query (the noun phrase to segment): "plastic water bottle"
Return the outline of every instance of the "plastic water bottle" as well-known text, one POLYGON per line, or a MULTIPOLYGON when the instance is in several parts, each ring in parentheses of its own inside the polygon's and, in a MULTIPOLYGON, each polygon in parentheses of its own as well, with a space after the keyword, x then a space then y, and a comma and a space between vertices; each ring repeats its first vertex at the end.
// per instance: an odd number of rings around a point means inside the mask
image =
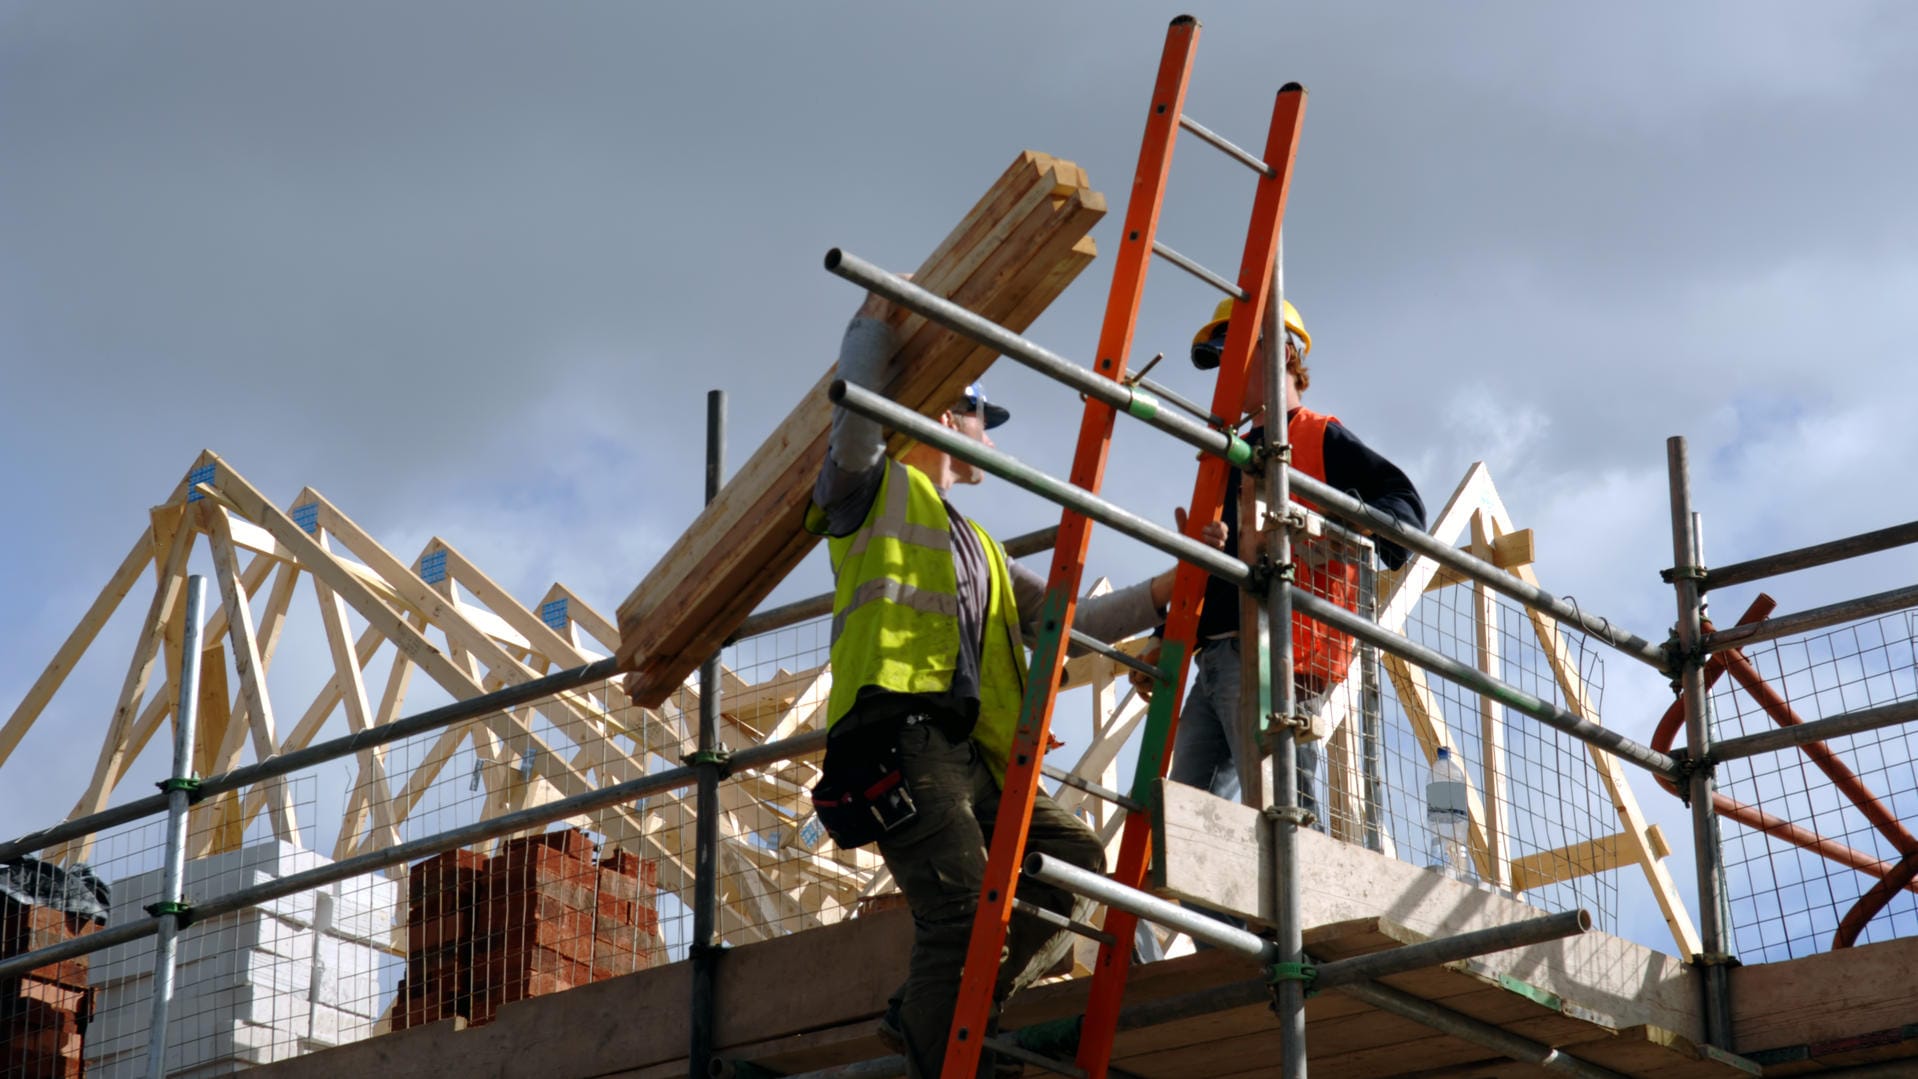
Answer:
POLYGON ((1428 826, 1433 836, 1434 847, 1431 868, 1450 878, 1463 881, 1473 881, 1475 875, 1468 853, 1469 831, 1468 784, 1466 774, 1461 764, 1448 748, 1440 747, 1433 765, 1426 792, 1428 826))

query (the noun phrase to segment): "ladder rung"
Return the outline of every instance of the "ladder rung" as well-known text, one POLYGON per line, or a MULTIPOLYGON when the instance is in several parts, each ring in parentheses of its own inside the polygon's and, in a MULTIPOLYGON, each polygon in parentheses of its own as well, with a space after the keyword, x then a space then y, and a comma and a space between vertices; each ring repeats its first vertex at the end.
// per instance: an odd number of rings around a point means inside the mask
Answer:
POLYGON ((1021 1046, 1010 1036, 1001 1035, 985 1039, 984 1044, 999 1054, 1059 1075, 1082 1079, 1088 1074, 1074 1064, 1031 1051, 1021 1046))
POLYGON ((1040 764, 1039 770, 1069 787, 1086 792, 1096 798, 1103 798, 1129 813, 1138 813, 1146 808, 1109 787, 1103 787, 1086 778, 1048 764, 1040 764))
POLYGON ((1070 931, 1105 944, 1112 944, 1115 938, 1097 927, 1060 915, 1055 912, 1020 899, 1015 896, 1013 900, 1014 909, 1058 928, 1070 931))
POLYGON ((1276 175, 1275 171, 1268 163, 1207 128, 1189 116, 1182 114, 1179 121, 1180 125, 1195 135, 1236 160, 1264 176, 1270 177, 1276 175))
POLYGON ((1153 246, 1154 253, 1231 297, 1243 302, 1249 302, 1249 296, 1233 282, 1215 273, 1155 239, 1153 246))

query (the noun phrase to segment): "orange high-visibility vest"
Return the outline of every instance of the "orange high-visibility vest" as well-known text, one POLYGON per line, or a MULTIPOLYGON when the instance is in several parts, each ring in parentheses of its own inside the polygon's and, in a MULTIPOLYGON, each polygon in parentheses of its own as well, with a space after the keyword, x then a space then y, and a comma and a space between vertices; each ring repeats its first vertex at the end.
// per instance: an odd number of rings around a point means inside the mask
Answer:
MULTIPOLYGON (((1354 642, 1351 637, 1295 612, 1292 625, 1295 677, 1313 675, 1327 688, 1342 680, 1353 656, 1354 642)), ((1359 568, 1354 564, 1324 558, 1307 559, 1301 542, 1294 541, 1295 582, 1325 600, 1355 612, 1359 593, 1359 568)), ((1324 442, 1326 427, 1338 418, 1299 407, 1288 423, 1292 467, 1325 483, 1324 442)), ((1293 500, 1316 512, 1317 508, 1311 501, 1294 495, 1293 500)))

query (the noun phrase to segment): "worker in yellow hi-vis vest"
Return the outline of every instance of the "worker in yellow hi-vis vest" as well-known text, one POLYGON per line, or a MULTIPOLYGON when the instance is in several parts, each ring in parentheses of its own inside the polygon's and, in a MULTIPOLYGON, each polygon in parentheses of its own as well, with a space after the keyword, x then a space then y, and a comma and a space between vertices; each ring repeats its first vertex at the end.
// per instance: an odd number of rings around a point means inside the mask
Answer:
MULTIPOLYGON (((807 528, 827 536, 835 580, 827 754, 814 802, 823 824, 842 848, 875 843, 915 916, 915 938, 906 979, 881 1023, 880 1035, 906 1056, 911 1077, 938 1077, 983 877, 1005 769, 1021 705, 1027 663, 1021 610, 1037 611, 1045 591, 1045 579, 1009 559, 997 541, 946 500, 953 485, 980 483, 982 471, 922 443, 888 459, 881 425, 835 407, 829 450, 807 515, 807 528)), ((1079 604, 1074 627, 1102 640, 1116 640, 1156 625, 1171 594, 1172 572, 1079 604)), ((886 300, 870 296, 844 333, 837 374, 850 383, 878 390, 898 345, 886 300)), ((1093 871, 1103 869, 1103 848, 1091 829, 1041 791, 1034 803, 1027 847, 1093 871)), ((996 995, 1002 1000, 1059 933, 1034 917, 1014 914, 996 995)), ((988 430, 1006 422, 1010 414, 974 384, 939 417, 942 423, 990 446, 988 430)), ((1072 912, 1072 894, 1022 881, 1019 898, 1064 915, 1072 912)), ((1219 524, 1206 537, 1222 545, 1226 530, 1219 524)), ((987 1053, 979 1074, 988 1075, 994 1064, 987 1053)))

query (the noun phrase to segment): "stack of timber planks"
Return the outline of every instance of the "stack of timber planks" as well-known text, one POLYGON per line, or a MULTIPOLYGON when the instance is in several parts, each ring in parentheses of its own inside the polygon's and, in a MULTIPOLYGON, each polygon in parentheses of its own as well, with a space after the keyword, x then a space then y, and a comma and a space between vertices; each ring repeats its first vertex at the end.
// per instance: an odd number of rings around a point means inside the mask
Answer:
MULTIPOLYGON (((784 578, 817 541, 802 528, 804 512, 827 448, 831 407, 825 394, 836 373, 831 368, 704 510, 619 608, 620 666, 639 675, 632 687, 633 701, 648 708, 660 705, 784 578)), ((1097 250, 1088 233, 1105 213, 1105 197, 1089 188, 1085 172, 1073 163, 1029 150, 1020 155, 913 275, 915 283, 1015 331, 1024 331, 1094 258, 1097 250)), ((928 415, 938 415, 990 366, 997 354, 903 311, 896 317, 901 342, 885 392, 891 399, 928 415)))

